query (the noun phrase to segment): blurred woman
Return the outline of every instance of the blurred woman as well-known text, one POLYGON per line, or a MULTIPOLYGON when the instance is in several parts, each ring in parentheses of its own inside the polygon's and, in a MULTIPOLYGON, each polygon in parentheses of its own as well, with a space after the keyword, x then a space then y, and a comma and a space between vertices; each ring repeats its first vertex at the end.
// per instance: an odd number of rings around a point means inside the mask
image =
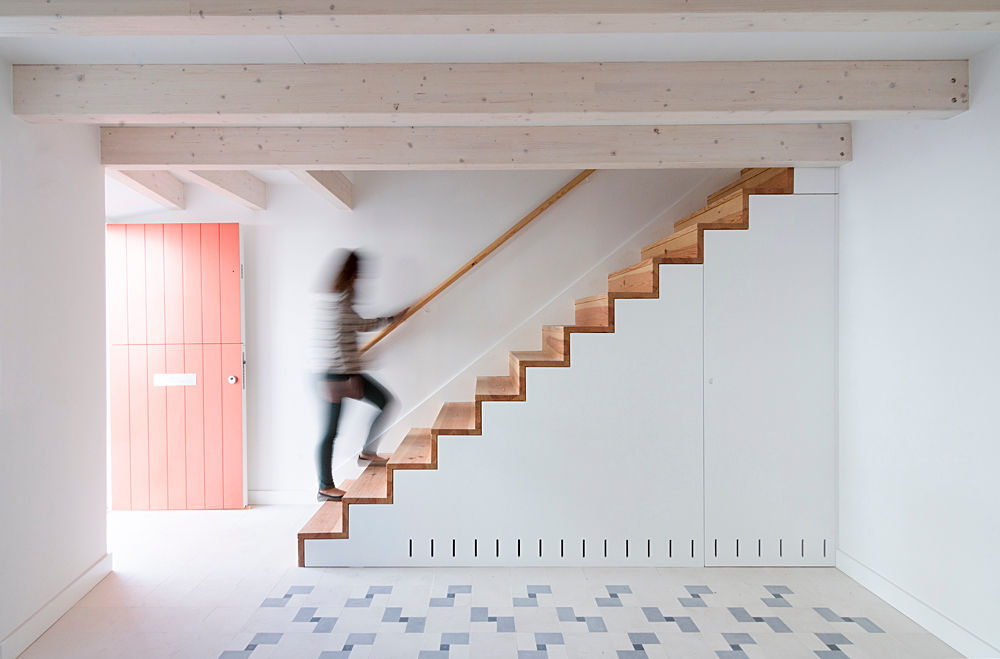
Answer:
POLYGON ((405 309, 394 316, 366 319, 358 315, 353 308, 356 282, 361 269, 361 259, 356 252, 350 251, 339 271, 329 284, 329 290, 320 297, 317 310, 317 341, 318 369, 321 374, 323 396, 329 407, 327 428, 317 446, 317 468, 319 480, 318 501, 339 500, 345 492, 335 486, 332 473, 332 455, 338 427, 343 398, 362 399, 378 408, 378 413, 373 421, 366 441, 359 458, 378 465, 387 462, 387 457, 376 453, 377 439, 382 431, 386 416, 386 408, 393 400, 392 395, 369 375, 362 373, 361 355, 358 346, 358 333, 375 331, 391 323, 405 313, 405 309))

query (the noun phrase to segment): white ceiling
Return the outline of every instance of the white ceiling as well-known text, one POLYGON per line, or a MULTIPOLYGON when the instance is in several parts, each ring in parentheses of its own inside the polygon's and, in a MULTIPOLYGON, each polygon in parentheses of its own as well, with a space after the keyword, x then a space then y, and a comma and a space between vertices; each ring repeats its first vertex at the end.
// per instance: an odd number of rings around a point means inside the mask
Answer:
POLYGON ((423 35, 219 36, 183 37, 49 37, 0 39, 0 57, 10 62, 30 64, 205 63, 450 62, 567 61, 689 61, 813 59, 964 59, 1000 43, 1000 32, 875 33, 838 33, 727 33, 537 35, 423 35))

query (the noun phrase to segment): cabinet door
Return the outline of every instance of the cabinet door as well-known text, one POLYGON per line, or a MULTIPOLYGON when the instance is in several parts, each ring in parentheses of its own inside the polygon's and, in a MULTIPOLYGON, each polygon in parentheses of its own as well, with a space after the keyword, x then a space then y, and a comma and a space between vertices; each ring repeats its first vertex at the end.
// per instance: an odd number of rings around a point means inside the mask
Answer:
POLYGON ((836 204, 834 195, 764 196, 751 197, 750 231, 708 231, 705 236, 705 417, 706 565, 832 565, 835 527, 835 398, 836 204))

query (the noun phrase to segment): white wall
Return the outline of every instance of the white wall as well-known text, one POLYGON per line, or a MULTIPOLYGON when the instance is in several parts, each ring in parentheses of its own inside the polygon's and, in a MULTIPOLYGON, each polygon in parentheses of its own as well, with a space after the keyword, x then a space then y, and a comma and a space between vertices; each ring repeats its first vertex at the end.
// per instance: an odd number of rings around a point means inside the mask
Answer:
POLYGON ((1000 220, 996 198, 1000 133, 1000 46, 971 60, 971 111, 945 122, 857 123, 854 128, 854 163, 841 168, 840 249, 840 340, 839 550, 837 565, 955 647, 973 656, 1000 656, 1000 586, 997 466, 1000 462, 1000 220))
MULTIPOLYGON (((328 255, 338 247, 363 247, 373 254, 376 278, 363 282, 359 297, 369 315, 388 314, 416 300, 573 176, 574 172, 367 172, 354 174, 357 205, 353 212, 339 212, 298 184, 272 184, 269 211, 251 212, 195 186, 188 186, 189 202, 187 211, 161 211, 111 218, 114 222, 209 221, 240 220, 244 238, 248 425, 248 480, 252 501, 310 500, 315 486, 314 447, 321 429, 321 414, 308 373, 310 296, 328 255)), ((573 322, 572 299, 605 291, 607 274, 638 260, 638 246, 668 233, 672 220, 703 205, 705 196, 734 176, 735 172, 624 171, 597 173, 372 351, 374 373, 397 395, 399 421, 387 435, 384 448, 391 449, 410 426, 430 426, 443 400, 472 400, 476 375, 507 373, 506 351, 539 348, 542 324, 573 322)), ((359 470, 350 455, 360 449, 362 426, 371 408, 350 402, 345 414, 345 428, 334 459, 340 479, 359 470)))
POLYGON ((93 127, 30 126, 10 114, 10 66, 0 61, 0 281, 0 521, 0 656, 15 656, 107 571, 105 474, 106 470, 103 171, 99 164, 98 130, 93 127))

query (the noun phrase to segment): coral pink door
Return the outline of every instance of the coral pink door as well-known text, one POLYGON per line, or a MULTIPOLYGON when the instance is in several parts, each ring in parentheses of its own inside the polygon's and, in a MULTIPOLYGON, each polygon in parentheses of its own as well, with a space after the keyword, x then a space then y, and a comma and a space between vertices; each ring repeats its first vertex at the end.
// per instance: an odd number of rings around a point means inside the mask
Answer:
POLYGON ((241 312, 241 271, 238 223, 216 224, 151 224, 107 225, 110 433, 112 508, 116 510, 199 509, 242 508, 245 504, 243 422, 243 356, 241 312))

